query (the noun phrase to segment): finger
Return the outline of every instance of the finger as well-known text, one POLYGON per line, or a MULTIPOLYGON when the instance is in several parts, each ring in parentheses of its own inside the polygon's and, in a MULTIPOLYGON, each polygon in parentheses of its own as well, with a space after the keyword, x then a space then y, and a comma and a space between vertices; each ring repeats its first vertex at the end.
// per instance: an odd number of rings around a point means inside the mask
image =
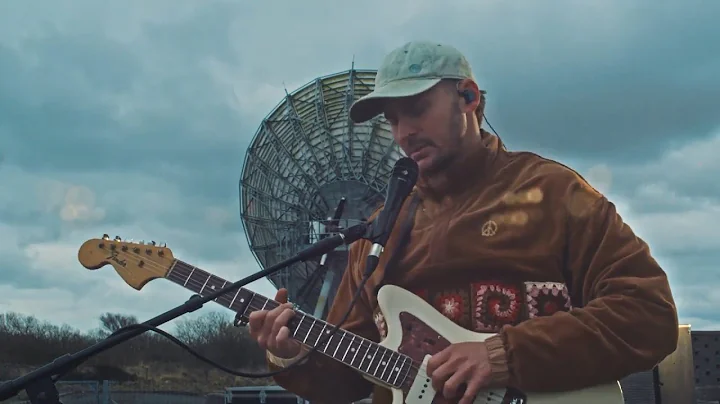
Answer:
POLYGON ((289 341, 290 337, 290 331, 288 327, 286 326, 282 326, 284 327, 281 327, 277 334, 276 339, 278 345, 281 345, 289 341))
POLYGON ((279 303, 286 303, 288 299, 288 290, 284 288, 282 288, 277 291, 275 298, 275 302, 276 301, 279 303))
POLYGON ((293 306, 289 303, 285 303, 269 311, 263 324, 263 329, 262 333, 266 334, 270 334, 274 325, 275 321, 279 315, 283 313, 285 310, 289 309, 293 306))
POLYGON ((436 369, 448 360, 452 353, 452 345, 447 347, 441 351, 431 356, 431 357, 428 361, 426 370, 428 375, 431 376, 436 369))
POLYGON ((487 381, 485 378, 475 375, 468 383, 464 393, 461 399, 458 404, 473 404, 474 401, 481 388, 487 385, 487 381))
POLYGON ((273 324, 270 334, 268 338, 268 344, 270 348, 279 348, 280 344, 277 338, 280 331, 283 327, 287 328, 287 324, 292 317, 294 316, 295 312, 291 309, 286 309, 276 318, 273 324))
POLYGON ((450 362, 445 362, 436 369, 433 372, 430 376, 432 385, 435 391, 442 392, 445 384, 450 377, 457 371, 457 367, 450 362))
POLYGON ((265 320, 267 313, 266 311, 255 311, 250 314, 248 318, 248 324, 250 329, 250 333, 253 338, 257 338, 257 337, 262 329, 264 320, 265 320))
POLYGON ((455 372, 451 376, 444 384, 442 388, 443 396, 448 399, 457 397, 459 392, 461 388, 465 389, 467 385, 468 380, 471 375, 470 369, 467 367, 463 367, 455 372))

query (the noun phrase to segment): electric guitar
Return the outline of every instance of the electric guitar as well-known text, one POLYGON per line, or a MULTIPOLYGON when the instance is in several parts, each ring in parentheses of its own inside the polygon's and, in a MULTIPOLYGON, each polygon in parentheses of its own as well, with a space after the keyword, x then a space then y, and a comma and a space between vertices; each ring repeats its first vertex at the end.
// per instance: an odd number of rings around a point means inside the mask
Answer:
MULTIPOLYGON (((444 316, 418 296, 397 286, 387 285, 379 289, 378 298, 379 307, 387 323, 387 336, 382 342, 377 343, 340 329, 325 343, 320 346, 317 351, 358 371, 367 379, 392 391, 393 404, 435 404, 449 402, 433 389, 426 371, 427 363, 431 355, 454 343, 484 340, 492 335, 470 331, 460 327, 444 316)), ((183 261, 174 258, 171 250, 163 245, 127 242, 118 237, 111 239, 106 235, 99 239, 91 239, 83 243, 78 252, 79 262, 88 269, 98 269, 109 264, 113 266, 122 279, 129 285, 138 290, 153 279, 164 278, 202 296, 222 288, 231 283, 183 261)), ((481 391, 476 397, 474 404, 625 404, 619 383, 615 382, 584 389, 559 393, 542 393, 522 392, 515 389, 494 389, 481 391)), ((236 312, 246 321, 252 311, 276 308, 279 303, 244 288, 239 288, 235 291, 221 296, 213 301, 236 312)), ((289 324, 293 338, 310 347, 315 347, 321 336, 330 332, 334 326, 299 311, 289 324)))

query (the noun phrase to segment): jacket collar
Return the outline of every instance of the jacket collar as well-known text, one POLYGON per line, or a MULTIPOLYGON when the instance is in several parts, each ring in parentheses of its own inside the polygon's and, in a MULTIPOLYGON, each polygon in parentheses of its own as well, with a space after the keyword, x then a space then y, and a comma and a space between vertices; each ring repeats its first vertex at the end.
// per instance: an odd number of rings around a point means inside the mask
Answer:
POLYGON ((505 148, 501 140, 496 136, 481 129, 481 141, 474 144, 471 149, 461 157, 455 160, 447 169, 432 180, 432 185, 425 179, 421 177, 417 180, 416 189, 420 197, 424 200, 441 201, 447 197, 452 198, 475 186, 488 181, 493 175, 501 158, 505 153, 505 148))

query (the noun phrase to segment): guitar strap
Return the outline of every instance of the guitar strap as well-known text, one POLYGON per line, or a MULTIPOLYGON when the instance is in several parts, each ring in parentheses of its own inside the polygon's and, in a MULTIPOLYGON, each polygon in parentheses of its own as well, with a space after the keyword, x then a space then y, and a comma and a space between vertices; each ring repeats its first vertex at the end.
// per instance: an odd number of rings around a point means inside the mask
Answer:
POLYGON ((413 227, 416 213, 419 204, 421 200, 417 193, 414 193, 410 202, 407 215, 401 226, 399 238, 396 248, 392 252, 385 266, 385 270, 382 278, 374 290, 376 297, 380 288, 386 284, 385 281, 390 270, 395 267, 397 262, 402 255, 410 240, 411 231, 413 227))

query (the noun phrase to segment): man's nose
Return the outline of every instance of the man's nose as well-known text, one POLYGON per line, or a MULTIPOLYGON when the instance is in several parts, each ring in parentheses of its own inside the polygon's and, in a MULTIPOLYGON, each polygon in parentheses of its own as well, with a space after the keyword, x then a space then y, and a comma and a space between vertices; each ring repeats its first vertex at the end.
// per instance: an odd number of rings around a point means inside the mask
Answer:
POLYGON ((409 138, 416 136, 419 132, 416 125, 412 121, 408 119, 398 119, 396 127, 397 132, 399 140, 405 141, 409 138))

